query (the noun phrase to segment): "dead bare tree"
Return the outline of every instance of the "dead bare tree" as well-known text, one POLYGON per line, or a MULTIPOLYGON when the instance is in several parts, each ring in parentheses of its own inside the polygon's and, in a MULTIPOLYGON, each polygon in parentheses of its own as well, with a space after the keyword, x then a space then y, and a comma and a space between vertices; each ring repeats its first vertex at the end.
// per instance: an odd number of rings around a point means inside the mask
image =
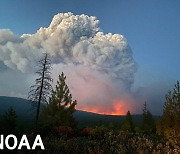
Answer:
POLYGON ((52 69, 51 64, 51 62, 49 58, 47 53, 46 52, 43 56, 43 57, 38 63, 38 68, 37 72, 35 72, 38 76, 36 80, 35 79, 35 84, 29 88, 31 89, 28 94, 28 99, 31 100, 32 104, 32 106, 36 108, 36 113, 35 122, 36 130, 38 126, 38 122, 40 110, 40 106, 42 103, 44 104, 48 103, 48 100, 51 94, 52 90, 52 84, 51 86, 52 81, 51 74, 50 70, 52 69))

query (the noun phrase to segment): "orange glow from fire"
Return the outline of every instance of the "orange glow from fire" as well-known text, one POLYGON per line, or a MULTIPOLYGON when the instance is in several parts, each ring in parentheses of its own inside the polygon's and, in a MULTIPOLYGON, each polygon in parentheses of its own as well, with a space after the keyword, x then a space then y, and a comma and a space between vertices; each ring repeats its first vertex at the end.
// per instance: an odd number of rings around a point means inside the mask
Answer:
POLYGON ((89 106, 85 107, 77 107, 78 111, 79 110, 90 112, 99 114, 112 115, 125 115, 129 109, 128 108, 128 107, 124 102, 120 101, 114 101, 116 102, 112 103, 112 107, 110 110, 107 105, 107 108, 106 105, 102 107, 103 106, 98 106, 98 105, 93 107, 91 106, 87 107, 89 106))

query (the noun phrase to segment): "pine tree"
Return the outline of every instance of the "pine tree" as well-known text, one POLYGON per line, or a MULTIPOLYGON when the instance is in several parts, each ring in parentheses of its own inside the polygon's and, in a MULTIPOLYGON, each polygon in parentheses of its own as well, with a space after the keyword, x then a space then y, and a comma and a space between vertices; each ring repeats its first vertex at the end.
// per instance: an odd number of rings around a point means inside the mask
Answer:
POLYGON ((10 107, 6 113, 5 111, 5 115, 3 119, 3 123, 4 131, 7 133, 14 133, 16 129, 17 125, 17 117, 16 113, 12 107, 10 107))
POLYGON ((51 126, 49 127, 58 126, 66 126, 75 127, 76 123, 73 117, 73 112, 74 114, 76 104, 77 104, 76 100, 74 101, 72 101, 72 96, 66 83, 65 84, 66 77, 63 72, 60 76, 59 74, 59 78, 56 86, 54 91, 53 89, 52 95, 50 98, 49 104, 42 110, 41 118, 42 122, 45 126, 51 126))
POLYGON ((134 132, 135 128, 134 129, 134 125, 130 111, 128 111, 126 115, 124 122, 123 120, 122 128, 123 130, 127 130, 131 132, 134 132))
POLYGON ((166 101, 164 105, 163 115, 160 121, 159 128, 159 130, 162 130, 162 132, 165 136, 169 137, 173 137, 175 141, 175 138, 179 138, 177 139, 180 140, 180 107, 180 86, 178 80, 176 84, 175 84, 173 92, 169 91, 168 95, 167 93, 166 96, 166 101))
POLYGON ((36 128, 37 128, 39 116, 40 108, 40 106, 43 102, 43 104, 48 103, 48 99, 50 95, 52 90, 52 86, 51 85, 52 81, 50 69, 51 69, 51 63, 49 58, 48 60, 48 55, 49 54, 45 53, 43 58, 38 62, 38 67, 39 67, 37 72, 35 73, 39 76, 38 77, 35 81, 35 85, 31 86, 31 89, 29 93, 28 99, 30 99, 34 108, 36 108, 36 116, 35 120, 36 128))
POLYGON ((144 104, 142 118, 141 130, 145 133, 155 133, 156 129, 155 126, 155 122, 151 113, 148 109, 147 106, 146 101, 144 104))

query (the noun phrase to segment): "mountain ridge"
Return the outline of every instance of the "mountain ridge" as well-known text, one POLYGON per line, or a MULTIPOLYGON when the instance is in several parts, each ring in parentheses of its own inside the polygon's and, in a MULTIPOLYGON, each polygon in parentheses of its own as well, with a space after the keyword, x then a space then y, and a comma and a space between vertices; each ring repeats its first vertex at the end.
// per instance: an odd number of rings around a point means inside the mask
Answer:
MULTIPOLYGON (((111 123, 115 125, 120 125, 121 121, 122 122, 126 115, 110 115, 94 113, 85 111, 77 110, 76 110, 74 114, 74 116, 77 121, 79 126, 81 127, 92 126, 103 125, 107 125, 111 123)), ((16 97, 0 96, 0 115, 2 115, 7 111, 10 106, 16 111, 17 116, 24 117, 24 119, 33 119, 35 114, 33 112, 32 108, 31 103, 29 100, 21 98, 16 97)), ((132 115, 132 118, 135 123, 138 124, 140 123, 142 119, 142 115, 132 115)), ((155 116, 154 116, 156 120, 159 117, 155 116)))

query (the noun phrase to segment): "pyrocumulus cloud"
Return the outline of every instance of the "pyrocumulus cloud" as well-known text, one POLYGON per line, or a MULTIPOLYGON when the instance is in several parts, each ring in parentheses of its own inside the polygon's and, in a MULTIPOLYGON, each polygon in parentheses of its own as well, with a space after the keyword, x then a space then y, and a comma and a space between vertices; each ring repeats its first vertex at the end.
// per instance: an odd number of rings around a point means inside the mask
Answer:
POLYGON ((56 80, 58 76, 63 70, 67 76, 67 81, 73 96, 79 101, 78 108, 103 113, 127 112, 125 106, 132 108, 132 105, 131 87, 134 81, 134 75, 137 69, 137 66, 133 58, 131 50, 124 36, 117 34, 104 34, 99 25, 99 21, 94 16, 80 15, 75 15, 71 13, 61 13, 54 16, 54 17, 48 28, 41 28, 34 34, 24 34, 21 36, 17 36, 9 30, 0 30, 0 60, 8 67, 12 69, 19 70, 24 73, 34 72, 34 67, 37 60, 41 58, 43 52, 49 53, 53 67, 53 76, 56 80))

